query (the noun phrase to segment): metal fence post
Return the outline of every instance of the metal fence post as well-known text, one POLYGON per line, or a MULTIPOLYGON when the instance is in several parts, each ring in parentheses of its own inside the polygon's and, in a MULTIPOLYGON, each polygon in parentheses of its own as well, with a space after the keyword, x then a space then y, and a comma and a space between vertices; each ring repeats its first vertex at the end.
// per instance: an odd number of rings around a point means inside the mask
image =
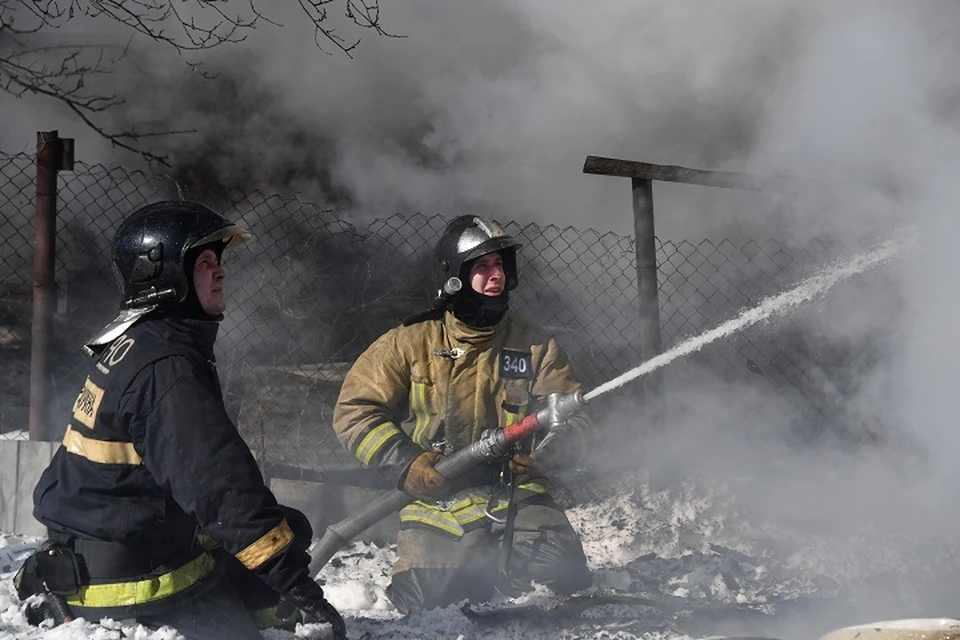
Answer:
MULTIPOLYGON (((639 309, 639 336, 641 359, 645 362, 661 352, 660 318, 652 184, 654 180, 787 194, 802 192, 803 186, 793 177, 776 175, 768 176, 728 172, 698 170, 680 166, 663 165, 589 155, 585 158, 583 173, 631 178, 632 188, 639 309)), ((662 375, 657 371, 643 378, 644 409, 651 424, 658 424, 663 416, 662 375)))
POLYGON ((49 416, 51 389, 50 353, 53 343, 53 316, 56 309, 57 295, 55 276, 55 253, 58 170, 71 170, 73 159, 73 139, 60 139, 57 130, 37 133, 35 242, 33 268, 33 293, 30 366, 29 434, 31 440, 51 440, 56 438, 49 416))
MULTIPOLYGON (((639 343, 641 358, 645 362, 661 352, 662 347, 660 325, 660 313, 652 181, 647 179, 632 178, 632 191, 639 315, 639 343)), ((642 379, 642 387, 644 403, 644 411, 649 421, 655 426, 659 423, 662 417, 662 375, 658 372, 653 372, 642 379)))

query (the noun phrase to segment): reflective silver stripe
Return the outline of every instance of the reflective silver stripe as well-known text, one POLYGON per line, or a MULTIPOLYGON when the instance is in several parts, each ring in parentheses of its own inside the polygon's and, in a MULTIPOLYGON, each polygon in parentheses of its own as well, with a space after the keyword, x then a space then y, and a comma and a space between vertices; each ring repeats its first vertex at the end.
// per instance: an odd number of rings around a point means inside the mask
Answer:
POLYGON ((456 536, 463 536, 464 530, 453 515, 438 508, 418 501, 403 508, 400 513, 400 522, 415 522, 439 529, 456 536))
POLYGON ((541 481, 535 480, 529 480, 518 485, 516 490, 523 492, 527 492, 532 495, 537 494, 544 494, 548 492, 548 488, 541 481))
POLYGON ((391 438, 399 437, 402 433, 391 421, 377 426, 364 436, 357 447, 355 455, 361 462, 364 466, 368 466, 374 457, 391 438))

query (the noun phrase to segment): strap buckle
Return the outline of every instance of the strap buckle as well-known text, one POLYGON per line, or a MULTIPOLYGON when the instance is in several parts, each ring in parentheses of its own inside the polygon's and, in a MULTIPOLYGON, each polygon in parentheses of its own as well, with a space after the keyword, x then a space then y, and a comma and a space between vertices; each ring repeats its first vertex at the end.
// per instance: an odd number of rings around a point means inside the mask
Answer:
POLYGON ((433 353, 434 355, 450 359, 451 360, 457 360, 466 353, 464 349, 457 347, 450 349, 442 349, 434 350, 433 353))
POLYGON ((503 525, 507 523, 509 517, 510 505, 513 502, 515 482, 514 474, 510 471, 508 462, 505 462, 501 467, 500 473, 497 481, 492 487, 484 509, 484 515, 496 524, 503 525), (493 514, 492 509, 502 488, 508 503, 506 514, 502 518, 493 514))

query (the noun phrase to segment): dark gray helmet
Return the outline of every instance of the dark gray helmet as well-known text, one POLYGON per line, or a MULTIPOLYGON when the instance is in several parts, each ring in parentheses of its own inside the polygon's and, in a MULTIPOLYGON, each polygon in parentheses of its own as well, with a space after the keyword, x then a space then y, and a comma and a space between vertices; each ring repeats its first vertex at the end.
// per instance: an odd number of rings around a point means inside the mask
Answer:
POLYGON ((164 201, 147 205, 137 210, 123 221, 116 233, 112 247, 112 267, 120 293, 120 315, 87 344, 87 348, 112 341, 143 315, 157 309, 173 308, 185 301, 190 289, 188 278, 192 276, 192 268, 184 264, 186 253, 192 248, 218 243, 224 248, 235 247, 250 238, 249 232, 202 204, 186 201, 164 201))
POLYGON ((504 231, 502 227, 494 221, 471 215, 464 215, 454 219, 447 225, 436 246, 435 251, 438 290, 445 291, 448 280, 452 277, 463 279, 468 275, 463 273, 463 265, 483 255, 496 251, 500 252, 503 259, 506 279, 506 290, 512 290, 518 285, 517 250, 523 245, 504 231))

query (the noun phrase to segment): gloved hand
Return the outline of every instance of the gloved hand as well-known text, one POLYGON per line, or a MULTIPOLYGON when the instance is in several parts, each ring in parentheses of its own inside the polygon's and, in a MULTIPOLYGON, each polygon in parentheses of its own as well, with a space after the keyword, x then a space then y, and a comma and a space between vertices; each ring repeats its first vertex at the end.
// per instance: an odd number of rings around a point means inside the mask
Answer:
POLYGON ((277 614, 283 609, 294 607, 299 609, 303 614, 306 622, 327 622, 332 626, 333 636, 336 640, 347 640, 346 628, 344 620, 338 611, 326 600, 322 588, 313 579, 304 579, 296 584, 289 590, 281 596, 277 614))
POLYGON ((515 474, 533 476, 546 476, 554 472, 576 465, 582 457, 585 450, 585 442, 582 434, 576 427, 564 426, 553 430, 532 453, 528 454, 519 452, 513 454, 509 463, 509 467, 515 474))
POLYGON ((408 469, 403 482, 403 491, 419 499, 433 499, 443 497, 449 489, 447 479, 434 468, 434 463, 443 456, 437 452, 423 451, 413 462, 408 469))

